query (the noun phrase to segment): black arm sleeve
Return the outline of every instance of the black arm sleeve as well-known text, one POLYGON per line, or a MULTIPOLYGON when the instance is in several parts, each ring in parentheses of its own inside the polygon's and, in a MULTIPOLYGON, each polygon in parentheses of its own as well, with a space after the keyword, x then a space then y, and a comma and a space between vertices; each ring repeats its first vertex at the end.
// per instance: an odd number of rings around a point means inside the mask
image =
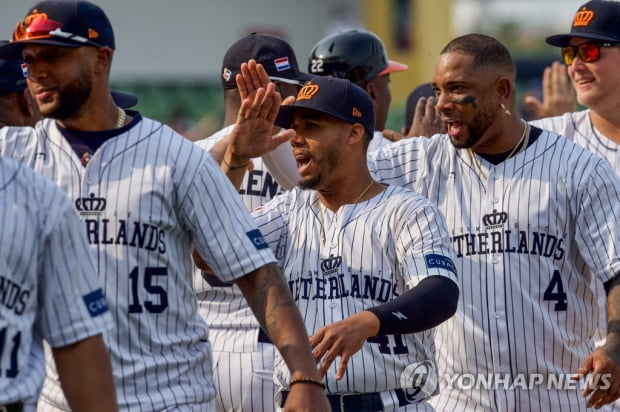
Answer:
POLYGON ((404 293, 395 299, 368 310, 377 316, 380 322, 380 327, 377 335, 389 335, 413 333, 425 330, 436 326, 453 315, 457 309, 459 290, 455 282, 444 276, 431 276, 422 280, 418 285, 404 293))

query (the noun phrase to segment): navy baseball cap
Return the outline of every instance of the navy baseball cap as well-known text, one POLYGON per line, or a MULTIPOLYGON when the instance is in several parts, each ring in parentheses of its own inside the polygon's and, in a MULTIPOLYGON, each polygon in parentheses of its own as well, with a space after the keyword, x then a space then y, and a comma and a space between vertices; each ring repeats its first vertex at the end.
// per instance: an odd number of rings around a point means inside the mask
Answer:
POLYGON ((11 59, 20 59, 23 47, 27 44, 40 44, 75 48, 88 45, 98 47, 106 46, 115 49, 115 43, 114 34, 110 21, 101 8, 90 2, 82 0, 45 0, 38 3, 29 10, 25 18, 16 24, 11 41, 0 46, 0 58, 11 59))
POLYGON ((0 95, 4 95, 22 91, 27 87, 26 81, 27 73, 27 65, 21 61, 17 60, 8 60, 0 59, 0 95))
POLYGON ((271 80, 280 81, 286 83, 301 85, 313 76, 306 73, 300 72, 295 54, 291 46, 284 40, 276 36, 264 34, 251 33, 234 43, 227 51, 223 59, 222 70, 222 85, 224 89, 237 89, 235 78, 240 72, 241 64, 253 59, 264 67, 271 80))
POLYGON ((323 76, 317 76, 310 79, 300 90, 294 104, 281 106, 275 122, 280 127, 289 128, 296 110, 301 108, 317 111, 329 115, 351 124, 360 123, 368 133, 373 137, 375 126, 375 117, 373 103, 366 91, 349 80, 323 76))
POLYGON ((546 42, 551 45, 560 47, 564 47, 569 45, 571 39, 575 37, 612 42, 620 42, 620 3, 616 1, 606 0, 592 0, 579 7, 574 17, 570 33, 553 35, 546 38, 546 42))

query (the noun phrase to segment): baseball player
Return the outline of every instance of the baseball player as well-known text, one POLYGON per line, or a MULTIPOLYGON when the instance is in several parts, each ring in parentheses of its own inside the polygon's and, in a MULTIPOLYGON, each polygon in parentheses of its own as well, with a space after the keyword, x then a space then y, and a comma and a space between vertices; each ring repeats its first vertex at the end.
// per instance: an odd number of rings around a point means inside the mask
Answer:
MULTIPOLYGON (((27 88, 26 82, 27 72, 27 66, 24 62, 17 60, 10 60, 0 59, 0 111, 2 114, 0 117, 0 127, 7 126, 34 126, 42 117, 32 97, 27 88)), ((137 104, 137 97, 131 94, 121 92, 112 90, 111 94, 113 99, 118 106, 122 108, 130 108, 137 104)))
MULTIPOLYGON (((184 411, 212 410, 215 391, 211 371, 211 357, 205 321, 197 314, 191 254, 193 248, 216 270, 223 282, 236 281, 268 334, 295 372, 293 377, 312 379, 318 376, 302 321, 273 261, 274 257, 218 166, 206 152, 160 123, 143 117, 137 111, 124 111, 114 104, 108 88, 110 67, 115 43, 111 23, 99 7, 90 2, 45 0, 34 6, 16 27, 11 42, 0 47, 0 58, 23 58, 28 65, 28 85, 42 114, 49 118, 38 122, 35 128, 4 128, 0 130, 0 153, 16 158, 53 180, 68 193, 81 217, 115 325, 105 336, 110 351, 120 410, 137 411, 179 410, 184 411)), ((41 410, 69 410, 49 361, 49 369, 39 406, 41 410)), ((275 111, 260 109, 279 102, 279 97, 271 88, 262 100, 247 105, 248 114, 240 115, 241 128, 254 129, 253 123, 264 121, 256 115, 275 117, 275 111)), ((310 385, 298 385, 288 407, 307 410, 317 402, 320 410, 327 410, 327 402, 320 389, 310 385)))
POLYGON ((618 318, 617 296, 620 291, 616 286, 620 269, 620 243, 617 218, 620 212, 620 182, 606 162, 560 136, 528 125, 518 118, 515 109, 515 67, 508 51, 500 42, 488 36, 473 34, 456 38, 443 49, 437 62, 433 82, 437 98, 437 109, 447 126, 447 135, 403 140, 369 155, 371 169, 382 181, 407 186, 436 203, 446 218, 455 251, 461 299, 456 315, 437 328, 437 348, 442 390, 431 403, 438 410, 580 410, 609 403, 618 397, 618 330, 614 323, 618 318), (609 336, 613 337, 600 349, 594 350, 592 336, 597 326, 598 306, 590 282, 595 276, 608 288, 609 336), (583 385, 570 384, 564 378, 575 373, 582 377, 591 374, 593 385, 584 388, 585 401, 581 399, 583 385))
MULTIPOLYGON (((45 375, 43 338, 53 347, 52 352, 59 371, 62 387, 72 409, 76 411, 116 411, 117 407, 109 356, 101 334, 111 326, 111 317, 95 271, 95 266, 78 217, 70 201, 60 188, 25 166, 11 159, 0 157, 0 213, 2 224, 0 235, 0 259, 2 266, 0 277, 0 411, 34 411, 45 375)), ((0 83, 6 78, 0 73, 0 83)))
MULTIPOLYGON (((373 103, 365 91, 347 80, 320 76, 312 79, 300 90, 294 105, 281 107, 276 124, 283 127, 292 127, 296 133, 291 142, 301 177, 299 187, 278 196, 252 213, 276 256, 310 333, 316 359, 320 361, 328 395, 333 411, 427 410, 426 398, 435 393, 436 383, 432 330, 428 330, 452 315, 457 303, 456 273, 451 260, 452 252, 443 218, 427 200, 404 188, 381 185, 372 179, 365 163, 367 149, 374 131, 373 103), (414 380, 409 372, 414 370, 421 374, 414 380)), ((284 401, 288 395, 290 375, 282 362, 276 360, 276 378, 282 390, 278 397, 284 401)), ((230 156, 236 162, 244 162, 241 154, 256 142, 231 141, 230 156)))
MULTIPOLYGON (((206 320, 209 326, 209 339, 213 346, 213 366, 218 392, 216 400, 216 411, 227 411, 274 410, 275 385, 273 379, 275 350, 267 335, 263 332, 239 288, 235 284, 220 282, 215 276, 205 276, 199 269, 194 280, 198 298, 199 312, 206 320)), ((224 91, 225 113, 224 128, 208 138, 195 142, 199 146, 209 150, 232 130, 241 104, 241 98, 235 79, 243 62, 253 59, 263 65, 282 96, 296 95, 304 81, 311 76, 299 71, 295 54, 289 44, 281 38, 272 35, 252 33, 240 39, 230 46, 223 58, 221 80, 224 91)), ((239 194, 249 212, 282 191, 260 157, 252 159, 253 167, 245 172, 239 194)), ((287 143, 277 150, 291 150, 287 143)))
MULTIPOLYGON (((533 125, 562 134, 579 145, 609 161, 616 174, 620 174, 620 157, 618 153, 620 146, 620 122, 617 118, 617 94, 620 90, 620 77, 615 69, 620 62, 620 49, 612 46, 620 43, 620 2, 594 0, 581 5, 576 12, 570 33, 550 36, 545 40, 551 45, 561 47, 562 59, 565 64, 579 103, 587 107, 587 110, 566 113, 560 116, 550 117, 531 122, 533 125)), ((600 282, 594 282, 601 308, 598 328, 594 337, 598 346, 604 344, 607 333, 607 318, 605 308, 606 294, 600 282)), ((545 96, 545 103, 549 100, 549 96, 545 96)), ((620 409, 616 404, 616 410, 620 409)))
POLYGON ((382 132, 385 127, 391 102, 391 92, 389 87, 390 73, 406 71, 407 65, 388 59, 383 42, 376 34, 365 30, 357 29, 347 29, 327 36, 316 43, 310 54, 308 62, 308 70, 310 74, 348 79, 366 90, 375 105, 375 132, 369 148, 369 152, 376 150, 391 142, 384 138, 382 132))

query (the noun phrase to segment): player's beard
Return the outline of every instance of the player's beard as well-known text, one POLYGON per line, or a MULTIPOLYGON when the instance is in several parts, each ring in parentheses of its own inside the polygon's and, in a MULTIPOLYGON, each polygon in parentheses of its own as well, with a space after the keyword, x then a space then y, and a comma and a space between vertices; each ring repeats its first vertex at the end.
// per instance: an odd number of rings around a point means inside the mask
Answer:
POLYGON ((468 135, 465 140, 457 140, 450 137, 451 142, 456 149, 469 149, 474 147, 479 143, 483 136, 489 129, 492 124, 496 121, 496 111, 489 111, 485 112, 480 112, 476 114, 471 122, 467 123, 468 135))
POLYGON ((57 95, 57 100, 53 106, 48 108, 39 106, 41 113, 46 117, 61 120, 65 120, 70 118, 78 112, 91 95, 92 87, 92 77, 88 71, 84 70, 68 85, 63 88, 58 90, 57 95))
POLYGON ((324 180, 324 176, 330 176, 338 166, 340 155, 340 149, 336 149, 333 145, 330 149, 326 150, 327 154, 320 159, 313 158, 314 165, 319 167, 323 164, 324 165, 323 170, 320 171, 315 175, 305 180, 302 178, 298 184, 299 188, 304 190, 311 189, 317 189, 324 180))

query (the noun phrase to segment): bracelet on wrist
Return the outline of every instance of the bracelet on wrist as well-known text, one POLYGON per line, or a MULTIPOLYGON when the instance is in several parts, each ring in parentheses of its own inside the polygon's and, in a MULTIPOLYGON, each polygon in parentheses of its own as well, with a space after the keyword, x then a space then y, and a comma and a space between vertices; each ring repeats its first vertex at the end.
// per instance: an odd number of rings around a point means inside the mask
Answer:
POLYGON ((249 164, 249 162, 243 165, 236 166, 230 165, 224 158, 223 161, 224 165, 229 169, 227 170, 233 170, 237 169, 246 168, 249 164))
POLYGON ((301 377, 302 378, 296 378, 291 380, 289 384, 289 387, 291 387, 295 384, 302 383, 311 384, 319 386, 323 389, 327 388, 326 387, 325 383, 322 381, 317 379, 301 377))

